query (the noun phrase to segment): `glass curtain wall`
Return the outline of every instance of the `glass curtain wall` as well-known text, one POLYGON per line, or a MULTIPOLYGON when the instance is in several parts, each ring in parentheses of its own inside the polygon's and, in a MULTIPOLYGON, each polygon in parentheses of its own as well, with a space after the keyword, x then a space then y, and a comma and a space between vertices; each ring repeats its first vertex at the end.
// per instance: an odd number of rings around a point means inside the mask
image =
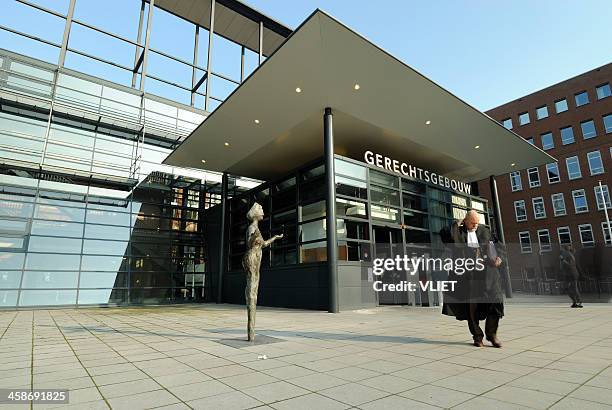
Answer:
POLYGON ((132 192, 53 181, 52 176, 42 174, 34 179, 5 174, 0 175, 0 300, 1 307, 56 305, 158 304, 203 301, 209 296, 205 275, 207 255, 203 239, 202 211, 220 201, 218 184, 207 184, 199 180, 158 173, 151 175, 132 192))
MULTIPOLYGON (((338 255, 340 261, 370 262, 374 252, 373 243, 382 239, 373 237, 376 231, 390 235, 383 238, 385 242, 404 247, 406 254, 418 253, 444 254, 445 250, 438 233, 443 227, 450 226, 453 220, 463 218, 468 209, 474 209, 480 214, 480 223, 488 225, 487 203, 484 199, 438 188, 434 185, 384 172, 352 159, 336 156, 335 166, 338 255)), ((266 216, 259 226, 265 239, 274 234, 284 233, 284 239, 275 242, 270 250, 265 250, 261 268, 292 264, 322 262, 326 261, 326 226, 324 165, 319 161, 278 182, 264 184, 238 197, 232 199, 230 203, 230 237, 229 270, 242 270, 241 259, 246 249, 245 235, 247 226, 246 214, 255 200, 261 204, 266 216)))

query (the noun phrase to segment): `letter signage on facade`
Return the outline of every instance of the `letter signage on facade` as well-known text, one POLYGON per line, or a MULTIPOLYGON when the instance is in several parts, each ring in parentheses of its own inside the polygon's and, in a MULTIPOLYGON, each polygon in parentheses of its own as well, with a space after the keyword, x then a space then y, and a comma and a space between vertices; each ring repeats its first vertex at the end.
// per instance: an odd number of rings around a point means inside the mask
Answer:
POLYGON ((471 195, 471 185, 454 179, 443 176, 431 171, 422 169, 397 160, 382 155, 371 151, 364 152, 364 159, 366 163, 391 172, 415 179, 419 179, 428 182, 471 195))

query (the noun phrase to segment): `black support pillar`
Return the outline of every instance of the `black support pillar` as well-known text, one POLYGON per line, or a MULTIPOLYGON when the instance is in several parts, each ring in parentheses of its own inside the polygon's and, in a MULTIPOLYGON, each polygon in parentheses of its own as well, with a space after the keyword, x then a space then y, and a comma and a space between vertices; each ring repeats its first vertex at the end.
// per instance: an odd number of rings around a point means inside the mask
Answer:
POLYGON ((228 192, 228 175, 226 171, 222 177, 221 208, 221 213, 219 233, 219 245, 218 268, 218 288, 217 303, 222 303, 223 287, 223 276, 225 268, 225 242, 226 220, 226 208, 228 192))
POLYGON ((331 108, 325 108, 324 115, 324 147, 326 178, 326 211, 327 259, 329 286, 329 313, 339 313, 338 300, 338 285, 337 268, 338 254, 336 224, 336 206, 335 183, 334 150, 333 119, 331 108))
POLYGON ((496 229, 496 233, 498 238, 501 242, 505 244, 505 239, 503 226, 500 207, 499 201, 496 181, 495 176, 491 175, 489 179, 490 188, 491 192, 492 202, 494 213, 496 229))

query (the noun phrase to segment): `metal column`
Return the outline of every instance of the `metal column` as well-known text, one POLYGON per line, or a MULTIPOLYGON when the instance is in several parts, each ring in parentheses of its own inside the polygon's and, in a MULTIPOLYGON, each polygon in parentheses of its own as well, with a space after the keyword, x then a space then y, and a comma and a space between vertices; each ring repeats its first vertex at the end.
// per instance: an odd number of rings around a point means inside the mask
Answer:
POLYGON ((500 241, 505 244, 505 238, 502 220, 500 207, 498 195, 497 186, 495 176, 491 175, 489 181, 492 199, 495 219, 496 231, 497 236, 500 241))
POLYGON ((144 48, 142 52, 142 65, 140 86, 140 90, 144 91, 147 67, 148 61, 149 47, 151 34, 153 14, 154 6, 155 8, 154 1, 156 0, 150 0, 147 20, 147 24, 145 38, 145 44, 144 48))
POLYGON ((209 107, 210 95, 212 76, 212 52, 213 42, 214 28, 215 6, 216 2, 215 0, 211 0, 211 6, 209 28, 208 50, 207 57, 207 66, 206 73, 207 77, 206 82, 205 108, 204 106, 205 111, 209 112, 209 107))
MULTIPOLYGON (((141 46, 142 38, 142 29, 144 17, 145 5, 145 1, 143 0, 141 2, 141 8, 139 16, 138 32, 137 37, 136 43, 141 46)), ((144 50, 140 50, 140 47, 136 46, 134 61, 134 69, 132 81, 132 87, 135 88, 137 79, 137 70, 136 68, 141 54, 144 50)))
POLYGON ((72 20, 74 15, 74 11, 75 5, 76 0, 70 0, 68 12, 66 17, 66 21, 65 26, 61 48, 59 57, 58 66, 63 68, 64 64, 68 46, 69 36, 71 28, 72 20))
POLYGON ((338 283, 337 270, 338 254, 336 224, 336 206, 335 183, 334 150, 333 123, 333 117, 331 108, 325 108, 324 115, 324 148, 326 179, 326 214, 327 256, 327 267, 329 279, 329 313, 339 313, 338 300, 338 283))
POLYGON ((223 276, 225 265, 225 246, 226 212, 226 207, 228 192, 228 176, 227 172, 224 172, 222 178, 221 207, 221 214, 219 236, 218 270, 218 290, 217 303, 222 303, 223 285, 223 276))
POLYGON ((258 59, 258 65, 261 65, 263 58, 263 32, 264 27, 263 22, 260 21, 259 26, 259 40, 258 59))
POLYGON ((193 58, 192 77, 191 105, 192 106, 196 105, 195 104, 197 79, 196 78, 196 67, 198 63, 198 59, 199 37, 199 30, 200 26, 196 25, 195 31, 194 46, 193 58))

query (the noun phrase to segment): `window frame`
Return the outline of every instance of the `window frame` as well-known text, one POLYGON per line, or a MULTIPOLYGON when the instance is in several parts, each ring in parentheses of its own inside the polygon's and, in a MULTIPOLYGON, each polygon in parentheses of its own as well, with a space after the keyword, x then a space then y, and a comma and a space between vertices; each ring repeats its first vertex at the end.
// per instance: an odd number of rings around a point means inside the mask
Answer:
POLYGON ((520 171, 514 171, 510 173, 509 172, 510 180, 511 191, 514 192, 522 191, 523 190, 522 181, 522 177, 520 171), (517 176, 518 183, 518 187, 515 187, 513 178, 513 174, 517 176))
POLYGON ((590 120, 585 120, 580 122, 582 136, 584 141, 585 140, 586 140, 597 137, 597 131, 594 120, 592 119, 588 119, 590 120), (594 134, 592 135, 586 136, 584 130, 583 125, 589 123, 589 122, 593 124, 593 129, 594 134))
POLYGON ((610 114, 602 115, 602 123, 604 127, 604 133, 607 134, 611 134, 612 132, 612 113, 608 113, 610 114), (610 118, 610 124, 608 127, 606 124, 606 119, 610 118))
POLYGON ((551 194, 551 201, 553 210, 553 214, 555 217, 568 215, 567 214, 567 209, 564 197, 564 193, 560 192, 562 193, 557 193, 551 194), (563 205, 563 209, 561 214, 561 212, 557 213, 557 209, 555 206, 555 197, 560 198, 561 198, 563 205))
POLYGON ((608 209, 612 209, 612 197, 610 196, 610 192, 607 184, 602 184, 601 189, 602 193, 599 193, 598 191, 600 187, 599 185, 594 185, 594 192, 596 200, 596 207, 598 211, 602 211, 607 208, 608 209), (604 201, 606 202, 600 203, 601 196, 604 196, 604 201), (607 194, 605 197, 603 194, 604 190, 607 194), (605 201, 606 199, 609 201, 605 201))
POLYGON ((582 178, 581 166, 580 165, 579 157, 575 155, 568 157, 564 160, 566 160, 566 168, 568 175, 568 179, 570 180, 574 180, 582 178), (573 160, 571 159, 575 159, 578 171, 577 176, 572 176, 572 172, 570 170, 570 160, 573 160))
POLYGON ((572 125, 568 125, 570 126, 563 127, 559 129, 561 138, 562 145, 568 145, 574 143, 575 143, 575 136, 572 125), (567 129, 571 130, 571 141, 567 142, 566 141, 564 138, 564 135, 563 130, 567 130, 567 129))
POLYGON ((519 113, 518 116, 519 122, 519 126, 530 124, 530 115, 528 111, 524 111, 526 112, 519 113), (523 122, 522 119, 525 115, 526 117, 526 122, 523 122))
POLYGON ((594 246, 595 242, 594 234, 593 232, 592 225, 590 224, 579 224, 578 226, 578 230, 581 243, 584 246, 594 246), (591 233, 592 241, 586 242, 583 241, 583 232, 582 228, 584 227, 588 227, 588 229, 591 233))
POLYGON ((575 214, 577 214, 588 213, 589 211, 588 201, 586 195, 586 190, 582 188, 574 190, 572 190, 572 198, 574 206, 575 214), (576 202, 577 195, 576 197, 575 193, 582 192, 585 202, 585 210, 579 211, 578 210, 576 202))
POLYGON ((608 246, 612 245, 612 236, 608 236, 610 235, 610 231, 607 225, 609 225, 608 224, 605 220, 601 222, 602 233, 604 240, 604 246, 608 246))
POLYGON ((536 234, 538 238, 538 242, 539 248, 541 253, 546 252, 551 252, 552 250, 552 246, 551 237, 549 229, 545 228, 544 229, 540 229, 536 231, 536 234), (548 238, 548 245, 549 246, 545 247, 542 246, 541 233, 545 233, 548 238))
POLYGON ((604 83, 600 85, 595 87, 596 91, 596 96, 598 101, 609 97, 612 96, 612 89, 610 83, 608 82, 609 83, 604 83), (606 86, 607 86, 608 94, 601 97, 600 96, 599 90, 602 89, 606 90, 606 86))
POLYGON ((543 133, 540 134, 540 140, 542 145, 542 149, 546 151, 546 150, 555 149, 554 136, 551 130, 547 132, 543 133), (550 144, 545 144, 544 138, 550 136, 550 144))
POLYGON ((555 184, 561 182, 560 170, 559 167, 558 162, 552 162, 554 163, 550 163, 546 164, 546 169, 548 181, 549 184, 555 184), (549 171, 549 166, 551 166, 551 165, 555 167, 557 175, 556 180, 551 180, 551 177, 549 171))
POLYGON ((569 110, 568 101, 567 103, 567 98, 562 98, 554 101, 555 109, 556 114, 559 114, 565 112, 569 110), (562 102, 563 100, 565 103, 565 109, 560 111, 558 109, 558 103, 562 102))
POLYGON ((534 167, 527 169, 527 173, 529 185, 530 188, 536 188, 541 186, 541 181, 539 173, 539 167, 534 167), (535 173, 537 176, 537 181, 532 181, 532 177, 531 179, 533 169, 534 171, 535 169, 535 173))
POLYGON ((543 105, 536 108, 536 120, 542 120, 548 118, 549 116, 548 108, 546 104, 543 105), (540 111, 541 109, 545 109, 545 114, 544 116, 540 116, 540 111))
POLYGON ((528 218, 526 204, 525 200, 521 199, 523 200, 520 200, 514 201, 514 206, 515 216, 516 222, 524 222, 528 220, 528 218), (520 204, 522 204, 522 208, 524 211, 524 216, 523 218, 519 218, 518 209, 520 208, 520 204))
MULTIPOLYGON (((587 152, 587 162, 589 166, 590 176, 599 175, 605 173, 605 170, 602 156, 600 151, 596 149, 596 151, 587 152), (592 160, 591 154, 597 155, 594 159, 598 157, 599 161, 601 165, 601 170, 598 172, 594 172, 593 168, 591 165, 591 158, 592 160)), ((599 169, 598 167, 596 170, 599 169)))
POLYGON ((513 129, 513 122, 511 117, 509 117, 504 119, 500 122, 505 128, 510 130, 513 129), (506 124, 506 122, 509 122, 509 128, 506 124))
POLYGON ((581 106, 587 105, 590 103, 590 99, 587 90, 584 90, 574 94, 574 100, 576 107, 577 108, 581 106), (582 103, 579 103, 579 99, 578 101, 579 96, 583 96, 581 95, 586 95, 586 102, 582 103))
POLYGON ((531 253, 533 252, 532 241, 531 242, 530 232, 528 231, 521 231, 517 234, 519 234, 519 239, 520 249, 522 254, 531 253), (527 250, 523 241, 523 237, 527 239, 528 246, 528 250, 527 250), (526 233, 526 237, 524 236, 526 233))
POLYGON ((546 219, 547 215, 546 210, 544 198, 541 196, 537 196, 539 197, 533 197, 532 200, 532 206, 534 214, 534 219, 546 219), (538 216, 538 212, 536 210, 536 200, 537 200, 541 201, 543 212, 543 216, 538 216))
POLYGON ((569 226, 559 226, 561 227, 557 227, 557 233, 558 241, 560 245, 568 244, 572 244, 571 230, 570 230, 569 226), (569 238, 569 242, 562 242, 561 239, 561 232, 560 232, 562 229, 567 231, 567 234, 569 238))

